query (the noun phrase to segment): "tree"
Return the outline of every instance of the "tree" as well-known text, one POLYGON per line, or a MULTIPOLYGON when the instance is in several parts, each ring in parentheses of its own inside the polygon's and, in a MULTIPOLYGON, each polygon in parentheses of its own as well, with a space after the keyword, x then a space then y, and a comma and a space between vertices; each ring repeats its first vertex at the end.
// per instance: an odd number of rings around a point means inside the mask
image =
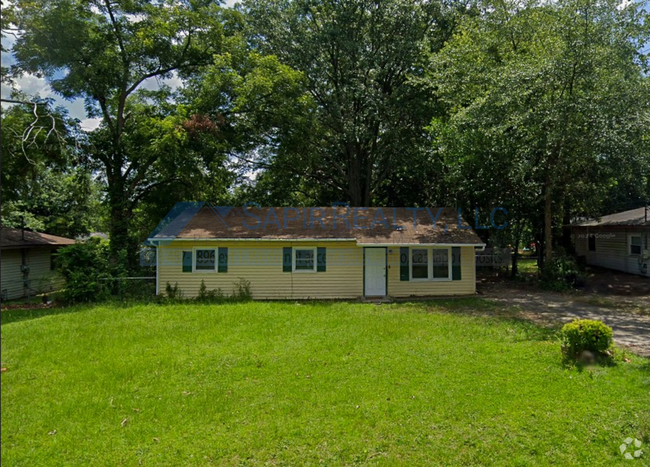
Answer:
MULTIPOLYGON (((445 7, 443 3, 412 0, 366 1, 288 1, 267 0, 243 2, 249 21, 250 40, 255 48, 264 54, 276 56, 280 62, 303 74, 305 89, 314 103, 314 108, 300 117, 313 124, 303 126, 304 133, 279 131, 268 141, 273 150, 260 154, 262 165, 276 177, 294 181, 297 177, 307 188, 318 187, 320 202, 348 201, 353 205, 371 205, 382 191, 382 186, 397 168, 407 167, 410 160, 426 150, 426 133, 424 129, 433 116, 430 95, 420 86, 413 83, 410 78, 422 74, 422 59, 426 50, 438 50, 450 32, 455 16, 454 9, 445 7), (301 144, 292 146, 298 133, 301 144)), ((286 124, 279 120, 277 129, 290 126, 295 123, 295 115, 286 124)))
MULTIPOLYGON (((48 101, 25 103, 1 109, 2 132, 0 139, 3 167, 1 179, 2 214, 3 225, 13 227, 24 226, 39 231, 70 237, 86 234, 97 225, 96 206, 99 202, 98 188, 91 176, 90 167, 85 163, 79 148, 84 145, 85 139, 76 121, 69 118, 63 109, 53 109, 48 101)), ((25 99, 19 95, 15 100, 25 99)))
POLYGON ((131 244, 130 225, 134 210, 147 193, 173 181, 169 178, 151 179, 159 152, 152 153, 141 147, 136 151, 127 141, 130 133, 137 133, 138 120, 134 115, 138 103, 133 103, 138 90, 149 80, 183 76, 210 62, 213 55, 221 50, 224 38, 224 14, 213 0, 46 0, 40 1, 16 0, 15 23, 21 31, 13 48, 17 63, 14 71, 36 73, 46 77, 55 92, 68 99, 84 98, 88 116, 101 118, 100 128, 89 137, 94 147, 89 156, 100 164, 107 189, 107 199, 110 211, 110 238, 114 259, 119 250, 131 244))
MULTIPOLYGON (((435 143, 449 157, 456 157, 471 170, 488 171, 488 177, 475 179, 476 184, 468 189, 478 195, 477 186, 482 186, 493 200, 516 200, 522 214, 528 211, 529 221, 534 224, 537 212, 543 211, 544 251, 547 264, 553 257, 553 229, 572 216, 566 214, 592 211, 602 204, 607 188, 618 179, 639 171, 647 173, 650 93, 647 58, 640 53, 649 39, 647 17, 634 2, 624 6, 609 0, 562 0, 551 3, 534 1, 523 3, 494 2, 486 4, 484 12, 475 18, 466 18, 442 52, 433 56, 430 79, 449 109, 450 118, 442 122, 435 143)), ((465 170, 463 177, 480 175, 465 170)))

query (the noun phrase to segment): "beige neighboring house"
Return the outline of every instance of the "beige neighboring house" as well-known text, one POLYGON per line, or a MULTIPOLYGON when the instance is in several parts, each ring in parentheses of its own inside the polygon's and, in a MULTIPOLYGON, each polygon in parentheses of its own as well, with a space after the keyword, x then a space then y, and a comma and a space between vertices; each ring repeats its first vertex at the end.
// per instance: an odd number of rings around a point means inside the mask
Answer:
POLYGON ((586 220, 575 223, 571 227, 577 254, 585 257, 587 264, 625 272, 638 275, 650 277, 650 210, 644 207, 609 215, 598 219, 586 220))
POLYGON ((58 248, 76 243, 73 239, 19 229, 2 227, 0 247, 1 283, 0 287, 2 301, 21 298, 55 290, 62 285, 62 279, 54 271, 53 256, 58 248))
POLYGON ((429 208, 434 216, 442 209, 434 227, 431 216, 424 210, 418 212, 415 226, 411 208, 350 208, 346 216, 344 206, 337 211, 333 208, 214 208, 205 206, 189 217, 181 215, 148 239, 148 243, 157 248, 156 263, 157 293, 164 294, 167 285, 177 285, 184 297, 195 297, 203 281, 208 290, 220 289, 226 295, 231 294, 241 280, 248 281, 254 299, 341 299, 472 295, 476 293, 475 249, 483 249, 485 245, 467 223, 460 219, 457 210, 450 208, 429 208))

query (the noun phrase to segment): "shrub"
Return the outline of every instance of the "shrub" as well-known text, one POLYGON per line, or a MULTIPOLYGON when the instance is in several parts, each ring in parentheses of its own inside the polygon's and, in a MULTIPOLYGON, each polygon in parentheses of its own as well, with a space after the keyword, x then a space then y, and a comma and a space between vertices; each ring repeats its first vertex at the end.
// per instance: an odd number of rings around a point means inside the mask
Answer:
POLYGON ((182 299, 183 295, 183 293, 181 289, 180 291, 177 281, 173 286, 168 282, 167 281, 165 290, 166 294, 166 298, 170 300, 178 300, 182 299))
POLYGON ((104 280, 111 277, 110 271, 108 243, 98 238, 91 238, 83 243, 79 243, 58 249, 56 265, 58 270, 62 275, 65 281, 65 288, 61 295, 61 300, 68 303, 74 303, 104 300, 110 296, 111 282, 104 280))
POLYGON ((545 264, 541 276, 542 286, 545 290, 562 291, 575 287, 581 287, 584 283, 584 277, 575 259, 572 257, 562 255, 552 260, 551 264, 545 264))
POLYGON ((208 291, 206 286, 204 280, 202 280, 196 300, 200 302, 220 302, 224 301, 224 295, 220 288, 208 291))
POLYGON ((602 354, 609 350, 613 343, 613 333, 611 328, 600 321, 584 319, 580 320, 577 319, 572 322, 564 325, 560 333, 563 351, 567 357, 574 358, 578 357, 584 350, 589 351, 595 354, 602 354))
POLYGON ((234 284, 234 289, 232 298, 237 301, 248 301, 252 300, 252 293, 250 281, 243 278, 239 278, 239 282, 234 284))

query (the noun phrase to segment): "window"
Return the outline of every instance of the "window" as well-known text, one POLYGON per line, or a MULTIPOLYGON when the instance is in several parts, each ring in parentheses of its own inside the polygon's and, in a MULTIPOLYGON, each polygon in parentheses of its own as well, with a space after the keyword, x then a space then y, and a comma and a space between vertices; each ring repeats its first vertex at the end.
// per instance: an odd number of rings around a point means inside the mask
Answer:
POLYGON ((415 248, 411 249, 411 280, 451 280, 451 269, 450 252, 449 248, 415 248))
POLYGON ((413 280, 421 279, 429 279, 428 254, 428 249, 411 249, 412 271, 411 276, 413 280))
POLYGON ((448 279, 450 274, 449 269, 449 250, 446 248, 432 248, 432 264, 433 262, 432 273, 433 271, 432 278, 435 279, 448 279))
POLYGON ((595 235, 589 235, 588 240, 588 250, 591 251, 596 251, 596 239, 595 235))
POLYGON ((642 251, 642 243, 641 236, 639 235, 630 235, 629 238, 629 249, 630 255, 641 255, 642 251))
POLYGON ((55 270, 56 266, 56 251, 55 249, 51 249, 50 252, 50 269, 51 271, 55 270))
POLYGON ((316 272, 316 248, 294 248, 294 259, 293 270, 295 271, 316 272))
POLYGON ((195 271, 216 271, 216 249, 196 249, 195 252, 196 259, 195 264, 195 271))

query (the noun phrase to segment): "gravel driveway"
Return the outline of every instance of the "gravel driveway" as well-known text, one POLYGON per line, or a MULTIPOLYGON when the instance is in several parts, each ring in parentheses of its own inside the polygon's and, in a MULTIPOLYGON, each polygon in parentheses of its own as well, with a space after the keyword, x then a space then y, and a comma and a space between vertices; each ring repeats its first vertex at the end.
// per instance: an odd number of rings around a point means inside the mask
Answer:
POLYGON ((644 296, 625 297, 613 295, 597 295, 576 293, 572 294, 555 293, 530 289, 509 287, 504 284, 498 284, 482 290, 482 296, 500 303, 518 307, 525 316, 536 321, 545 323, 554 322, 565 323, 577 318, 601 320, 613 329, 615 342, 640 355, 650 357, 650 295, 644 296))

